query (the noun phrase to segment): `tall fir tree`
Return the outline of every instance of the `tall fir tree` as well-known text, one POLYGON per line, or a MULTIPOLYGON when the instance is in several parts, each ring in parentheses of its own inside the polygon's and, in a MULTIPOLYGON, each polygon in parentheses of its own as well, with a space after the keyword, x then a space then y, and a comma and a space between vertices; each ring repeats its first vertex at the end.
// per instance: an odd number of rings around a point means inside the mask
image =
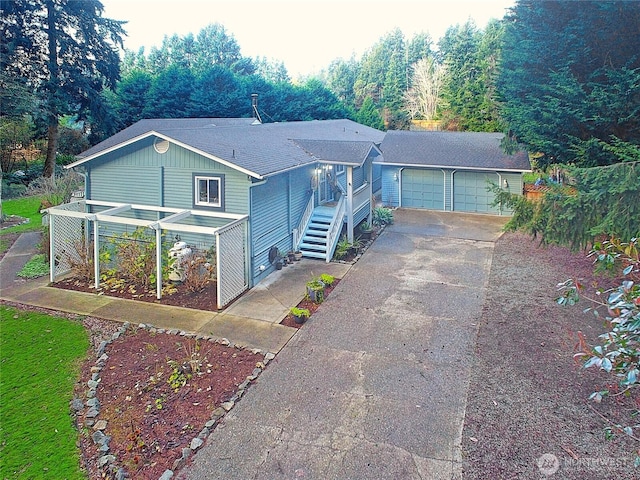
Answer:
POLYGON ((70 0, 15 0, 0 2, 0 26, 3 38, 0 70, 8 76, 27 78, 45 105, 48 143, 43 176, 52 176, 54 172, 58 137, 58 122, 61 115, 76 114, 82 117, 90 111, 99 112, 103 109, 101 92, 104 87, 114 88, 119 75, 119 50, 122 46, 122 37, 125 33, 122 22, 103 17, 104 6, 97 0, 74 1, 70 0))
POLYGON ((506 30, 498 83, 498 90, 502 104, 502 114, 514 139, 523 144, 531 151, 540 153, 539 164, 543 166, 552 163, 575 163, 584 167, 610 164, 621 160, 609 147, 617 140, 640 145, 640 6, 639 2, 617 1, 598 2, 592 1, 576 2, 519 0, 506 18, 506 30))

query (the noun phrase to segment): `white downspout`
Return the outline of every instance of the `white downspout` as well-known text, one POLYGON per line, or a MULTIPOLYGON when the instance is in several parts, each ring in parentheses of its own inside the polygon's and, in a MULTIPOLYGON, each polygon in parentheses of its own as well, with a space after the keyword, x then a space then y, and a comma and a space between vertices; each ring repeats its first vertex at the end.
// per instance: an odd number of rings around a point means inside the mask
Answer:
POLYGON ((372 162, 373 161, 369 160, 367 166, 367 177, 369 185, 368 190, 370 202, 369 200, 369 212, 367 218, 367 222, 372 225, 373 215, 374 202, 373 193, 373 179, 372 162))
POLYGON ((396 174, 397 175, 398 189, 398 206, 402 208, 402 172, 404 169, 404 167, 400 167, 402 168, 399 168, 396 174))
MULTIPOLYGON (((247 247, 245 250, 245 276, 250 287, 253 287, 253 280, 252 276, 253 266, 251 262, 254 254, 253 246, 249 241, 252 234, 251 229, 251 215, 249 215, 249 219, 245 222, 245 243, 247 247)), ((249 212, 251 212, 252 204, 252 191, 253 187, 261 186, 267 183, 268 179, 267 177, 262 180, 254 183, 250 183, 249 188, 249 212)), ((219 234, 215 234, 216 244, 216 251, 217 249, 219 234)), ((217 258, 216 268, 218 269, 220 265, 217 258)))
POLYGON ((445 169, 441 169, 441 170, 443 174, 443 211, 446 211, 446 171, 445 169))
POLYGON ((453 170, 451 173, 450 189, 451 201, 451 211, 455 211, 454 200, 454 176, 457 170, 453 170))
MULTIPOLYGON (((498 172, 496 172, 499 178, 499 187, 504 190, 502 175, 498 172)), ((499 214, 501 217, 503 213, 502 206, 502 202, 499 206, 499 214)))

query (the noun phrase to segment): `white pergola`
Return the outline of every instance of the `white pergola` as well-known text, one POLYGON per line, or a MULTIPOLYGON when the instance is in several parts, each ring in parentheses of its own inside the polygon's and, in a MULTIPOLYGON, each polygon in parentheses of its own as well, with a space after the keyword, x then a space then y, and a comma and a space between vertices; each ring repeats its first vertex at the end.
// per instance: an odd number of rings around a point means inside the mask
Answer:
POLYGON ((246 225, 249 215, 244 215, 188 209, 180 209, 165 207, 87 200, 83 200, 54 207, 48 209, 50 232, 50 281, 54 283, 57 273, 56 258, 57 250, 64 251, 64 246, 76 239, 82 234, 82 227, 79 221, 92 222, 94 242, 93 249, 95 289, 100 286, 99 229, 101 222, 122 225, 148 228, 155 231, 156 249, 156 296, 159 300, 162 295, 162 231, 171 231, 215 236, 216 242, 216 267, 218 308, 222 308, 248 288, 248 267, 247 230, 246 225), (227 221, 221 228, 179 223, 189 217, 206 217, 227 221), (155 212, 158 219, 150 220, 121 216, 122 214, 132 211, 155 212), (107 208, 97 213, 86 212, 92 207, 107 208), (169 214, 161 219, 162 214, 169 214), (63 218, 71 221, 65 223, 63 218))

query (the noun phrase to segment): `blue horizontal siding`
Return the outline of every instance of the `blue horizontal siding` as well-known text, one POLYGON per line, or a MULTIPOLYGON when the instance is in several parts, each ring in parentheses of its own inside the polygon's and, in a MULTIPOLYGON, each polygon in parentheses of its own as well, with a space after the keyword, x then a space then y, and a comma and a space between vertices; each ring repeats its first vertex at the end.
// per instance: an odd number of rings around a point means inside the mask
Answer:
POLYGON ((113 201, 123 203, 132 203, 190 209, 194 207, 194 197, 193 172, 208 175, 224 175, 224 212, 240 214, 249 214, 249 188, 250 182, 247 175, 213 160, 201 156, 196 153, 173 144, 165 154, 158 154, 151 143, 146 140, 118 150, 119 157, 114 152, 89 164, 89 187, 88 198, 100 201, 113 201))
POLYGON ((382 166, 381 173, 381 177, 382 193, 381 198, 383 205, 391 207, 399 207, 399 181, 394 178, 394 174, 399 179, 400 177, 400 169, 393 167, 382 166))

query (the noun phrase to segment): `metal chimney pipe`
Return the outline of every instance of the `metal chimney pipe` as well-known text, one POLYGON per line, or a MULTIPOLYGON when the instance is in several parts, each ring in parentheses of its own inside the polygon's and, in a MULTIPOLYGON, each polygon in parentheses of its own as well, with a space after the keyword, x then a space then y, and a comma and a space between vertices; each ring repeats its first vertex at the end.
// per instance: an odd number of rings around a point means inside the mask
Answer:
POLYGON ((254 93, 251 96, 252 106, 252 110, 253 118, 256 118, 261 124, 262 122, 260 115, 258 111, 258 94, 254 93))

